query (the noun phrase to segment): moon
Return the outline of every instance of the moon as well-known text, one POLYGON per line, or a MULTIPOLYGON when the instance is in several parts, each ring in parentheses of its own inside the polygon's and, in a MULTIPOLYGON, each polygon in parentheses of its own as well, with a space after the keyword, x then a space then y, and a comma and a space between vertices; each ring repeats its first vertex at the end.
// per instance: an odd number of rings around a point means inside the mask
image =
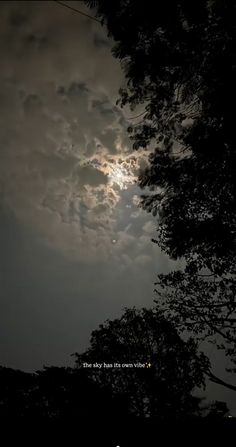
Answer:
POLYGON ((121 189, 127 189, 127 185, 131 183, 131 179, 130 175, 126 169, 124 167, 115 165, 111 165, 110 167, 110 171, 108 175, 111 184, 117 184, 120 188, 121 189))

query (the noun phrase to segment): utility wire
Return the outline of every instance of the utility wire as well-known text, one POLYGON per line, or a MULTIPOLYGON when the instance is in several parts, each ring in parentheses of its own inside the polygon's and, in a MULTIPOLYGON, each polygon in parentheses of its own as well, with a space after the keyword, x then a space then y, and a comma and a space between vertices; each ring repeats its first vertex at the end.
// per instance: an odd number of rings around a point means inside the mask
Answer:
POLYGON ((60 1, 54 0, 53 0, 54 2, 71 10, 86 17, 91 19, 99 23, 101 23, 101 20, 98 19, 83 12, 64 3, 60 1))

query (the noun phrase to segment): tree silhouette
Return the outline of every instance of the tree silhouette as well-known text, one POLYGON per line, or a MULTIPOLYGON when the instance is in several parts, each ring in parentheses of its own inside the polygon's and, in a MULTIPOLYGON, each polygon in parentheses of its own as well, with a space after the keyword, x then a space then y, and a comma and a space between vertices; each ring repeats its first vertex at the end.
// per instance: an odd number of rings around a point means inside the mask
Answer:
POLYGON ((158 224, 156 243, 173 259, 184 258, 185 271, 158 277, 158 306, 162 303, 169 318, 174 314, 176 324, 180 324, 183 330, 190 329, 200 334, 220 336, 219 346, 226 350, 226 354, 235 359, 236 317, 235 273, 236 255, 236 142, 233 112, 236 100, 235 74, 236 70, 236 3, 230 0, 200 0, 191 4, 186 0, 158 2, 158 8, 156 12, 156 2, 143 3, 132 0, 111 2, 104 0, 97 3, 87 1, 88 6, 96 6, 98 16, 107 27, 108 33, 114 40, 113 55, 120 60, 125 73, 126 85, 121 89, 119 102, 121 106, 129 105, 132 111, 138 106, 144 110, 128 127, 134 149, 147 148, 153 140, 157 146, 149 156, 149 166, 140 174, 138 184, 146 190, 141 199, 141 207, 157 216, 158 224))
MULTIPOLYGON (((191 5, 185 0, 159 2, 157 11, 155 2, 137 4, 134 0, 111 2, 103 0, 97 3, 97 16, 101 18, 115 42, 112 54, 121 60, 127 81, 126 89, 121 89, 121 105, 129 104, 132 110, 138 105, 143 105, 144 110, 140 124, 130 125, 128 129, 134 142, 134 148, 145 147, 154 139, 157 143, 156 149, 149 157, 150 165, 140 176, 139 181, 140 187, 149 187, 154 193, 143 196, 142 207, 159 216, 157 244, 173 258, 182 257, 195 262, 197 268, 204 267, 219 271, 227 271, 235 262, 235 229, 236 225, 235 184, 235 170, 236 164, 234 122, 234 118, 230 104, 235 104, 236 96, 235 78, 236 64, 236 33, 235 29, 236 11, 236 4, 230 0, 201 0, 191 5)), ((86 1, 88 5, 94 6, 94 2, 86 1)))
POLYGON ((186 421, 194 424, 217 419, 222 421, 228 410, 224 402, 215 402, 202 407, 202 398, 192 395, 196 387, 204 387, 204 375, 209 366, 209 362, 205 355, 197 352, 197 344, 192 338, 187 341, 182 340, 170 321, 166 320, 163 313, 154 309, 133 309, 125 309, 121 317, 112 321, 108 320, 92 333, 90 347, 82 354, 74 354, 76 360, 74 368, 64 367, 46 367, 34 373, 26 373, 8 368, 0 367, 0 415, 2 423, 35 424, 42 426, 46 422, 58 426, 79 427, 79 436, 85 435, 88 444, 113 439, 114 446, 118 439, 133 439, 138 440, 142 434, 146 437, 148 432, 153 436, 164 427, 185 427, 186 421), (88 430, 88 426, 94 429, 88 430))
POLYGON ((128 399, 128 406, 130 413, 140 417, 156 417, 160 419, 185 417, 192 414, 198 410, 199 400, 191 395, 195 387, 200 387, 204 385, 204 370, 210 367, 207 358, 202 354, 197 354, 197 345, 192 339, 186 342, 181 339, 172 324, 166 320, 160 311, 143 309, 139 310, 134 309, 126 309, 121 318, 111 321, 107 321, 96 330, 92 332, 91 340, 89 349, 82 354, 75 354, 77 367, 82 370, 86 364, 91 365, 87 370, 88 376, 103 389, 109 391, 113 396, 128 399), (100 368, 95 365, 99 363, 104 365, 100 368))
POLYGON ((219 401, 215 401, 211 403, 208 409, 208 412, 207 417, 213 419, 221 419, 221 418, 226 416, 229 412, 229 410, 225 402, 219 401))
MULTIPOLYGON (((157 306, 163 310, 166 316, 179 330, 192 332, 197 340, 208 340, 216 345, 217 348, 225 351, 233 364, 232 368, 228 368, 228 372, 235 372, 236 356, 236 318, 235 311, 236 305, 235 300, 236 284, 235 280, 232 276, 224 277, 217 277, 205 274, 199 275, 180 271, 176 271, 165 275, 159 274, 155 290, 158 296, 156 302, 157 306)), ((215 376, 210 369, 207 374, 211 380, 236 391, 236 386, 231 383, 227 383, 215 376)))
POLYGON ((103 442, 111 436, 108 430, 110 427, 115 433, 115 422, 118 420, 123 421, 128 415, 128 411, 124 401, 113 396, 88 377, 86 370, 78 370, 77 368, 59 367, 51 366, 31 374, 7 368, 0 367, 0 410, 1 424, 7 423, 16 424, 49 424, 58 428, 63 424, 63 426, 78 427, 80 436, 85 435, 88 443, 100 442, 100 436, 99 431, 103 426, 102 440, 103 442), (92 431, 87 429, 88 426, 93 427, 92 431))
POLYGON ((9 368, 0 367, 0 415, 1 421, 12 419, 18 420, 24 417, 29 417, 30 413, 28 410, 29 408, 28 403, 29 393, 30 389, 34 387, 35 383, 35 378, 34 374, 26 373, 22 371, 9 368))

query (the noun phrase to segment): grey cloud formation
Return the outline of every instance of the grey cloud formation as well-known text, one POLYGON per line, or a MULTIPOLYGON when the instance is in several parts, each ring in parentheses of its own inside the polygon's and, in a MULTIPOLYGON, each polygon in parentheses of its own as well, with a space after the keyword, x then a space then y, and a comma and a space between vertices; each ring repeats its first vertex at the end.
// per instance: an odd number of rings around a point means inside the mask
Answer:
POLYGON ((141 156, 127 158, 130 150, 124 124, 123 113, 114 105, 121 79, 121 73, 116 62, 108 52, 109 43, 101 27, 84 18, 68 16, 68 12, 48 2, 22 2, 19 13, 19 2, 4 3, 1 32, 3 56, 3 69, 1 75, 1 122, 3 131, 1 135, 1 159, 0 176, 5 205, 10 207, 23 224, 33 228, 45 242, 68 257, 96 262, 97 258, 104 261, 113 256, 111 241, 117 223, 112 214, 120 199, 119 191, 122 183, 116 168, 118 157, 125 171, 126 183, 132 184, 141 156))
MULTIPOLYGON (((27 244, 27 234, 30 234, 30 251, 32 257, 39 258, 41 250, 48 251, 48 261, 53 263, 58 255, 65 270, 69 264, 73 271, 86 272, 88 278, 98 269, 105 282, 101 287, 97 275, 92 282, 96 288, 102 287, 104 298, 111 313, 114 301, 117 309, 129 304, 146 304, 147 296, 142 302, 142 291, 147 283, 151 292, 154 273, 154 260, 165 269, 169 262, 153 247, 145 222, 150 222, 150 217, 137 208, 139 192, 134 182, 141 165, 145 162, 146 153, 133 154, 126 132, 127 122, 122 112, 115 104, 122 79, 120 67, 110 54, 110 44, 101 26, 85 18, 70 13, 52 2, 2 2, 0 37, 2 69, 0 75, 0 127, 0 191, 3 213, 10 213, 12 222, 15 218, 14 231, 24 232, 23 242, 27 244), (117 281, 116 293, 111 293, 113 281, 117 281), (135 292, 130 297, 132 280, 135 292), (148 265, 147 272, 142 270, 148 265), (139 285, 135 284, 139 277, 139 285)), ((32 300, 42 279, 39 273, 30 269, 22 273, 22 281, 26 283, 33 274, 32 300)), ((90 279, 81 282, 81 289, 77 288, 79 303, 82 295, 91 296, 90 279)), ((17 256, 23 266, 26 261, 25 249, 17 247, 17 254, 11 249, 12 256, 17 256)), ((72 291, 68 281, 65 296, 71 297, 72 291)), ((48 290, 56 286, 47 275, 48 290)), ((9 293, 17 299, 17 293, 13 286, 9 293)), ((91 318, 85 305, 84 318, 91 318)), ((100 321, 109 314, 100 312, 100 321)), ((9 271, 5 273, 7 279, 11 277, 10 262, 9 271)), ((28 288, 24 294, 30 300, 28 288)), ((87 338, 91 328, 88 323, 87 338)), ((33 266, 40 269, 40 264, 33 266)))
POLYGON ((3 2, 0 34, 2 55, 0 120, 2 131, 0 136, 1 148, 1 161, 0 170, 1 188, 4 205, 10 208, 20 223, 28 228, 33 228, 36 234, 50 247, 60 252, 69 259, 91 263, 101 261, 115 260, 121 264, 132 266, 139 255, 147 256, 148 245, 136 240, 135 225, 127 231, 123 231, 135 215, 141 213, 133 207, 124 224, 118 220, 122 217, 121 191, 131 187, 146 157, 143 152, 133 155, 126 131, 127 122, 122 112, 115 104, 122 79, 120 67, 110 53, 111 44, 101 26, 81 16, 75 16, 52 2, 3 2), (117 240, 115 248, 112 242, 115 236, 117 240), (122 250, 127 250, 125 258, 122 250))
POLYGON ((92 166, 83 166, 78 168, 76 173, 78 177, 79 184, 84 185, 89 185, 95 187, 99 186, 101 184, 106 184, 108 183, 108 179, 106 174, 104 174, 101 170, 97 169, 92 166))

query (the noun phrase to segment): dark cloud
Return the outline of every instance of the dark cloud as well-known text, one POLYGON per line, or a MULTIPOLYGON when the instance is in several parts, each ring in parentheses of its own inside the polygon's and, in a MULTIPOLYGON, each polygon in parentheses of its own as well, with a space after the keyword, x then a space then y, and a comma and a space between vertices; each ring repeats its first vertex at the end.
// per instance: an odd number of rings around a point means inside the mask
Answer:
POLYGON ((111 49, 111 44, 108 40, 108 39, 102 36, 98 33, 95 32, 93 38, 94 45, 99 49, 102 48, 111 49))
POLYGON ((18 28, 22 27, 27 22, 27 18, 25 14, 24 14, 19 11, 12 11, 14 12, 10 13, 9 22, 11 26, 18 28))
POLYGON ((62 86, 59 86, 59 88, 57 90, 59 94, 71 97, 78 95, 81 97, 83 95, 87 96, 89 94, 89 90, 84 82, 72 82, 67 88, 62 86))
POLYGON ((31 45, 34 49, 39 50, 43 49, 48 46, 49 42, 47 37, 42 35, 34 35, 33 33, 29 33, 25 38, 25 41, 26 45, 31 45))
POLYGON ((33 111, 31 110, 38 109, 41 105, 41 101, 38 95, 34 94, 30 94, 24 99, 23 104, 24 109, 26 113, 30 113, 33 111))
POLYGON ((76 174, 78 174, 78 181, 80 185, 89 185, 95 187, 96 187, 102 184, 107 184, 108 182, 108 177, 101 170, 97 169, 92 166, 84 166, 78 168, 76 174))

